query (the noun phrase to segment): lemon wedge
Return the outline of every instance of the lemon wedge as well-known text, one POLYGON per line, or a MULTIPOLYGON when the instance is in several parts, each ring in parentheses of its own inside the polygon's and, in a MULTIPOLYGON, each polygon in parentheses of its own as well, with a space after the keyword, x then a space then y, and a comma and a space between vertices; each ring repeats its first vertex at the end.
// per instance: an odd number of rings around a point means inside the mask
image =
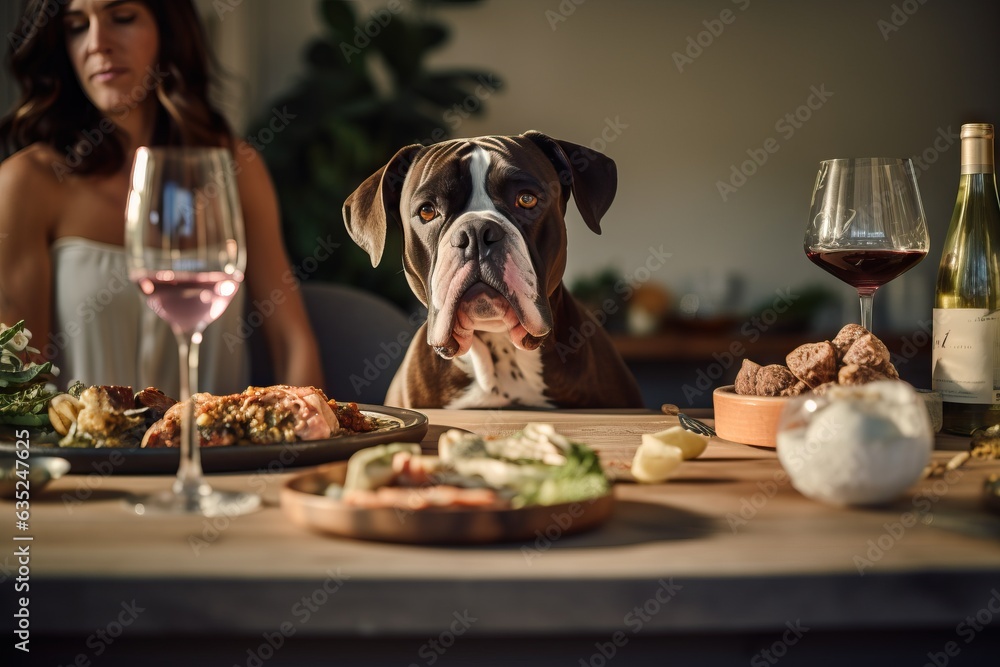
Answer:
POLYGON ((682 462, 683 458, 683 452, 679 447, 644 435, 642 443, 637 449, 631 467, 631 471, 636 480, 646 483, 656 483, 664 481, 670 477, 682 462))
POLYGON ((678 447, 681 451, 685 460, 697 458, 705 451, 710 438, 687 430, 680 426, 675 426, 653 434, 642 434, 642 442, 656 441, 678 447))

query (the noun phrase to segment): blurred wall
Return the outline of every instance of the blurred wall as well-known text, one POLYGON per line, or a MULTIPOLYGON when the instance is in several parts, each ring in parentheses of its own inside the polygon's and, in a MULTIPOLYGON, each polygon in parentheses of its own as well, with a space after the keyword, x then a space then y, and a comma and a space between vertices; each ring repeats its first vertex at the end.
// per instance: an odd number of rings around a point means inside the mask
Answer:
POLYGON ((6 37, 4 45, 3 66, 3 73, 0 79, 0 108, 5 113, 15 102, 17 98, 17 91, 15 83, 7 68, 8 52, 12 39, 16 39, 23 29, 19 22, 21 14, 21 7, 20 3, 9 1, 0 5, 0 33, 6 37))
MULTIPOLYGON (((621 175, 618 195, 598 237, 588 231, 575 211, 570 220, 569 279, 612 265, 632 277, 660 247, 672 256, 650 277, 679 294, 693 289, 711 297, 732 274, 745 280, 741 306, 749 307, 781 290, 819 282, 843 296, 842 319, 855 321, 858 309, 851 289, 805 260, 802 238, 817 162, 828 157, 865 156, 916 156, 932 243, 929 259, 876 295, 876 325, 907 331, 929 318, 937 261, 957 188, 959 152, 957 133, 962 122, 1000 122, 1000 89, 995 72, 1000 61, 1000 5, 990 0, 844 0, 730 0, 657 2, 653 0, 489 0, 475 7, 437 10, 440 19, 454 27, 453 39, 431 64, 487 67, 501 75, 504 85, 469 102, 484 102, 489 113, 481 119, 453 113, 445 119, 458 136, 538 130, 601 149, 617 161, 621 175)), ((241 109, 256 112, 295 80, 304 44, 321 29, 314 0, 227 1, 233 11, 219 12, 219 3, 202 3, 228 67, 245 78, 241 109)), ((388 2, 363 2, 357 11, 365 16, 388 2)))

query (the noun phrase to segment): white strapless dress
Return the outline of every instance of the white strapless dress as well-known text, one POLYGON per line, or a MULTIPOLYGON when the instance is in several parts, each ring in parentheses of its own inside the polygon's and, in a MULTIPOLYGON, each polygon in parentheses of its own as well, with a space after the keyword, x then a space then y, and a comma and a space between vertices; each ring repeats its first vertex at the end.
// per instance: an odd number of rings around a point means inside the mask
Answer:
MULTIPOLYGON (((52 341, 59 350, 54 361, 61 371, 58 381, 64 388, 77 379, 88 385, 130 385, 135 391, 152 386, 175 398, 179 397, 179 364, 176 341, 168 325, 149 309, 136 286, 128 280, 124 250, 120 247, 77 237, 66 237, 55 240, 51 248, 53 271, 53 300, 52 341)), ((242 287, 223 315, 206 329, 200 351, 199 390, 219 394, 235 393, 245 389, 249 380, 249 345, 240 333, 240 320, 244 315, 246 287, 242 287)))

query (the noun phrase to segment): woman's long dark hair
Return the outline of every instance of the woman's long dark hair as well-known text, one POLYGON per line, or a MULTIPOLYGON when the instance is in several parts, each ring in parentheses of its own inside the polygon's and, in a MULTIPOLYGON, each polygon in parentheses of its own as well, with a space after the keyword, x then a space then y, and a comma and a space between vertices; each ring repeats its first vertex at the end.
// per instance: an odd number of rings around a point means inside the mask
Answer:
MULTIPOLYGON (((4 158, 25 147, 40 142, 65 155, 73 171, 80 174, 108 174, 116 172, 124 165, 126 158, 118 130, 107 132, 107 120, 83 92, 66 50, 62 16, 70 0, 29 0, 16 32, 10 36, 9 66, 21 89, 21 96, 11 112, 0 121, 0 157, 4 158)), ((211 59, 202 25, 190 0, 138 0, 152 11, 159 31, 159 61, 135 92, 134 101, 136 106, 145 95, 155 94, 158 101, 152 144, 157 145, 228 145, 231 135, 227 122, 209 101, 211 59)))

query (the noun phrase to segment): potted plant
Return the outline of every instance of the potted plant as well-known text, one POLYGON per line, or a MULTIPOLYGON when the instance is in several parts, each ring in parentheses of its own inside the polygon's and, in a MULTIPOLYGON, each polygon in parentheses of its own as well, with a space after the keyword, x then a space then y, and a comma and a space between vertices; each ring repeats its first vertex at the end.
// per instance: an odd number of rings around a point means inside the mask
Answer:
POLYGON ((397 260, 401 250, 401 235, 389 232, 383 262, 373 270, 368 255, 350 240, 340 215, 344 200, 361 182, 386 163, 399 148, 412 143, 432 143, 448 138, 457 124, 453 120, 484 112, 483 90, 496 90, 501 84, 492 72, 476 69, 429 69, 425 62, 428 55, 449 41, 449 28, 431 18, 428 10, 441 5, 469 5, 479 0, 413 0, 405 9, 400 1, 365 16, 356 15, 354 3, 338 0, 321 0, 320 9, 326 32, 305 48, 307 71, 292 89, 267 107, 285 109, 296 117, 261 151, 273 177, 281 208, 285 239, 291 260, 302 278, 340 282, 373 291, 407 308, 415 304, 397 260), (311 259, 321 238, 339 244, 330 259, 321 263, 311 259))

